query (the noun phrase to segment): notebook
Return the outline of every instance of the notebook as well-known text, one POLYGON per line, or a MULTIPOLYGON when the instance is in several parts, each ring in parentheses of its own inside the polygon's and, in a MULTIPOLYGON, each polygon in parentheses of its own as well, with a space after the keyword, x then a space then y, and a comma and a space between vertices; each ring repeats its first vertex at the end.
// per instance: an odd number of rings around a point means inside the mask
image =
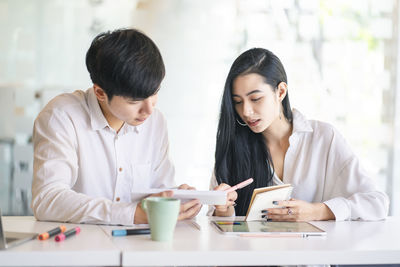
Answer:
POLYGON ((3 230, 1 214, 1 209, 0 211, 0 250, 2 250, 16 246, 25 242, 36 238, 38 234, 34 233, 30 233, 10 232, 6 232, 3 230))
POLYGON ((260 211, 270 208, 275 208, 280 207, 271 203, 274 201, 285 200, 291 199, 290 198, 293 187, 289 184, 285 184, 283 185, 271 186, 267 187, 259 188, 254 189, 253 193, 248 209, 246 216, 245 221, 251 221, 258 220, 262 219, 262 212, 260 211))
POLYGON ((269 222, 265 220, 263 221, 213 221, 212 224, 216 227, 218 231, 224 234, 232 235, 249 236, 249 237, 253 236, 280 237, 298 237, 321 236, 325 236, 327 232, 307 222, 269 222))

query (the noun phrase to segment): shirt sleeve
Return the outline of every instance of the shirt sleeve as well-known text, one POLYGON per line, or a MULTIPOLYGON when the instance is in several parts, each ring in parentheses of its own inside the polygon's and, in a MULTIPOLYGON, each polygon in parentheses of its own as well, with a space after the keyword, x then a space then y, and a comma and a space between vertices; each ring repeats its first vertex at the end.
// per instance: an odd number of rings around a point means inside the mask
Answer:
POLYGON ((349 146, 341 135, 336 130, 334 133, 328 159, 328 170, 330 174, 327 177, 324 199, 329 199, 324 202, 331 210, 334 214, 337 221, 350 220, 380 220, 385 218, 388 214, 389 202, 387 195, 383 192, 378 191, 373 180, 365 171, 360 164, 359 160, 351 150, 349 146), (330 167, 334 168, 329 171, 330 167))
POLYGON ((31 206, 35 216, 39 220, 45 220, 65 222, 82 223, 115 224, 133 225, 134 215, 137 203, 116 203, 108 199, 100 197, 93 197, 80 193, 76 192, 72 189, 78 178, 78 163, 76 134, 74 130, 74 126, 68 116, 61 111, 53 110, 47 110, 41 112, 35 122, 33 132, 34 154, 34 170, 32 186, 32 201, 31 206))
POLYGON ((156 125, 157 133, 161 132, 161 138, 159 138, 160 141, 158 147, 157 145, 154 152, 156 160, 153 164, 152 171, 152 188, 171 188, 176 187, 175 176, 175 169, 169 156, 169 142, 167 126, 166 120, 160 111, 156 110, 157 114, 153 114, 158 116, 156 125))

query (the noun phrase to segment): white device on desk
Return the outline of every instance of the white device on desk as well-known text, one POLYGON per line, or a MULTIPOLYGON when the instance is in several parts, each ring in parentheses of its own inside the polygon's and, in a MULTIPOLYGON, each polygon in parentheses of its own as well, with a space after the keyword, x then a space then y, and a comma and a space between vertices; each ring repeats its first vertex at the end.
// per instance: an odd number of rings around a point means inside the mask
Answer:
POLYGON ((212 223, 221 233, 226 234, 245 236, 260 236, 293 237, 325 236, 326 232, 315 226, 307 222, 275 222, 263 220, 264 221, 213 221, 212 223))
POLYGON ((188 190, 179 189, 157 188, 158 189, 152 188, 154 189, 145 189, 139 190, 132 192, 131 197, 132 201, 138 201, 153 194, 156 194, 165 191, 172 191, 173 193, 172 199, 173 198, 181 199, 183 203, 189 201, 193 199, 198 199, 201 204, 210 205, 225 205, 227 198, 227 191, 210 191, 188 190))
POLYGON ((10 232, 5 232, 3 229, 1 215, 1 209, 0 211, 0 250, 2 250, 21 244, 25 242, 36 238, 38 234, 34 233, 30 233, 10 232))

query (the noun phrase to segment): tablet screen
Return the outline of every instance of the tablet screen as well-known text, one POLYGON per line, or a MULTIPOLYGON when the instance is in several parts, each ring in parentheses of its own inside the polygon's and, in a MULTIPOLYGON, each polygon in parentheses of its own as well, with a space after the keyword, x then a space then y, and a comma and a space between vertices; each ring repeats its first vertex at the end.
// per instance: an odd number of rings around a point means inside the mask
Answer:
POLYGON ((317 235, 323 235, 326 233, 317 227, 309 223, 305 222, 278 222, 256 221, 213 221, 213 224, 223 233, 241 234, 242 233, 301 233, 308 234, 313 233, 317 235))

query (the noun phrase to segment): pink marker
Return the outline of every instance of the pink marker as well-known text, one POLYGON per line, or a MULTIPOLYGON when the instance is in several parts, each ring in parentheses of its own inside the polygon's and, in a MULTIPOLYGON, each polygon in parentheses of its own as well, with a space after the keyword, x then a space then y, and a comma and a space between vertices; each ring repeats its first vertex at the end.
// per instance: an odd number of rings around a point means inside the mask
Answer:
POLYGON ((230 192, 234 191, 238 189, 240 189, 252 183, 253 182, 253 178, 250 178, 240 183, 225 190, 225 191, 229 193, 230 192))
POLYGON ((59 234, 55 237, 55 241, 58 242, 60 242, 64 240, 70 236, 77 234, 79 234, 81 230, 80 227, 76 227, 74 228, 69 230, 63 233, 59 234))

